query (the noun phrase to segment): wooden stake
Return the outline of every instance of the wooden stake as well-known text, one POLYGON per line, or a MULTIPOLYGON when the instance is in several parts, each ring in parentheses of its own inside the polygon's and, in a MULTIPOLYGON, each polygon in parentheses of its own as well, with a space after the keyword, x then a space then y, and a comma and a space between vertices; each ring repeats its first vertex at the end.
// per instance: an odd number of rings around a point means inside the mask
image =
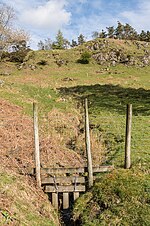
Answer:
POLYGON ((52 193, 52 204, 55 209, 58 210, 58 193, 56 192, 57 193, 52 193))
POLYGON ((38 187, 41 187, 40 169, 40 157, 39 144, 39 140, 38 125, 38 107, 36 103, 33 103, 33 110, 34 126, 34 134, 35 150, 35 161, 36 175, 36 179, 38 187))
POLYGON ((69 207, 69 193, 63 193, 63 209, 68 209, 69 207))
POLYGON ((79 192, 75 192, 73 193, 74 201, 78 198, 79 198, 79 192))
POLYGON ((86 147, 87 159, 88 175, 88 185, 90 189, 93 185, 93 175, 92 160, 91 153, 90 138, 89 120, 88 111, 88 102, 86 98, 85 101, 85 141, 86 147))
POLYGON ((126 132, 125 147, 125 169, 129 169, 131 165, 131 133, 132 117, 132 104, 128 104, 127 106, 126 121, 126 132))

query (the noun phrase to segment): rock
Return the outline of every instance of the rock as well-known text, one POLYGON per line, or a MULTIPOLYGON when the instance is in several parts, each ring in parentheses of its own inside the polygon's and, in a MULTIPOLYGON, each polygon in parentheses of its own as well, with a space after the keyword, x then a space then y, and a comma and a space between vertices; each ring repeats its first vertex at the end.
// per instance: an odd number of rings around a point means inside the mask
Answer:
POLYGON ((2 80, 0 80, 0 87, 2 87, 3 86, 5 82, 2 80))
POLYGON ((109 53, 109 60, 112 61, 117 61, 117 57, 116 52, 117 51, 113 50, 109 53))
POLYGON ((135 58, 132 56, 131 55, 129 62, 127 63, 131 66, 136 64, 135 58))
POLYGON ((29 65, 29 67, 31 70, 35 70, 36 68, 36 66, 34 65, 29 65))
POLYGON ((145 49, 144 48, 144 52, 147 54, 149 54, 149 50, 145 49))
POLYGON ((93 46, 93 50, 99 50, 99 43, 95 43, 93 46))
POLYGON ((68 61, 67 60, 63 60, 59 59, 60 60, 56 60, 55 63, 60 67, 63 65, 67 65, 68 63, 68 61))
POLYGON ((149 45, 148 41, 147 43, 146 41, 144 44, 143 42, 143 47, 147 48, 149 45))
POLYGON ((55 59, 59 59, 57 58, 61 55, 58 53, 54 53, 52 54, 54 58, 55 59))
POLYGON ((106 47, 106 45, 102 43, 99 44, 99 49, 102 49, 106 47))
POLYGON ((142 61, 144 65, 148 65, 149 63, 149 59, 148 58, 144 56, 142 61))
POLYGON ((26 62, 24 62, 22 63, 18 65, 17 64, 17 69, 20 70, 24 67, 26 66, 26 62))
POLYGON ((113 60, 112 62, 112 66, 116 66, 116 61, 113 60))
POLYGON ((12 73, 5 72, 1 72, 0 75, 3 76, 10 76, 11 74, 12 73))
POLYGON ((61 80, 63 81, 73 81, 74 79, 67 77, 63 79, 61 80))

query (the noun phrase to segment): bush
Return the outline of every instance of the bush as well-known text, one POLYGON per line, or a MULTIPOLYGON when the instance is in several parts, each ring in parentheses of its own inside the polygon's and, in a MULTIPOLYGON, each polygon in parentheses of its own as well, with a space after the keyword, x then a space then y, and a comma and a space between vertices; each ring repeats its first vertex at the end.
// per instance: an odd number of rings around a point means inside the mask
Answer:
POLYGON ((26 56, 29 50, 25 49, 27 50, 21 50, 14 52, 10 53, 10 62, 14 62, 23 63, 24 59, 26 56))
POLYGON ((80 59, 76 62, 83 64, 89 64, 91 56, 92 55, 88 52, 84 52, 82 53, 80 59))
POLYGON ((21 50, 13 52, 8 53, 10 52, 3 52, 1 59, 6 59, 8 61, 12 62, 23 63, 24 59, 27 55, 29 51, 29 49, 24 49, 26 50, 21 50))
POLYGON ((40 61, 36 64, 44 66, 47 65, 47 61, 46 60, 42 60, 40 61))
POLYGON ((4 60, 9 59, 10 53, 8 52, 3 52, 1 56, 1 59, 6 59, 4 60))

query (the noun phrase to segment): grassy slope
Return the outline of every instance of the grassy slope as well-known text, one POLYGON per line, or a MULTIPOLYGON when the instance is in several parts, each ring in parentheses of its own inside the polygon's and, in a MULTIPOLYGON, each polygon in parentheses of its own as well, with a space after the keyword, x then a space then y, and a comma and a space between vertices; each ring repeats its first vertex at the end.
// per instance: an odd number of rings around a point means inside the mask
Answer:
POLYGON ((44 196, 42 192, 36 188, 31 179, 22 175, 16 174, 12 171, 5 169, 0 168, 0 190, 1 194, 0 209, 0 225, 13 225, 24 226, 28 225, 41 226, 54 226, 59 225, 58 221, 58 217, 54 211, 48 200, 46 196, 44 196))
MULTIPOLYGON (((148 198, 149 193, 144 189, 150 186, 147 183, 148 179, 150 155, 149 153, 150 149, 149 137, 150 129, 149 125, 150 115, 150 67, 127 67, 121 64, 115 67, 110 67, 108 71, 103 66, 97 65, 93 59, 89 65, 82 65, 75 63, 80 56, 78 49, 64 51, 53 51, 53 53, 61 54, 57 58, 65 59, 69 61, 68 66, 64 65, 59 68, 56 64, 52 52, 41 51, 32 53, 32 58, 26 63, 37 65, 36 63, 43 59, 49 63, 45 66, 37 66, 37 70, 33 71, 27 67, 19 71, 15 68, 14 64, 6 63, 1 66, 1 71, 11 71, 11 76, 0 76, 6 82, 1 89, 1 97, 8 100, 13 103, 23 107, 25 113, 32 114, 32 102, 37 100, 42 111, 49 112, 52 108, 57 108, 63 112, 72 112, 79 107, 82 113, 82 101, 83 97, 88 96, 90 104, 89 103, 90 118, 94 133, 97 138, 102 140, 108 153, 108 162, 113 162, 119 171, 112 173, 112 177, 107 175, 101 178, 96 184, 90 194, 91 199, 86 202, 87 194, 80 199, 75 208, 75 214, 76 218, 80 217, 83 225, 107 225, 111 222, 110 218, 115 219, 113 225, 128 225, 129 221, 120 214, 125 208, 124 215, 130 219, 133 208, 139 215, 135 214, 135 220, 132 225, 136 225, 140 215, 142 219, 141 224, 148 225, 146 219, 148 207, 148 198), (132 168, 129 172, 122 169, 123 165, 124 132, 125 128, 125 113, 126 103, 133 103, 133 121, 132 144, 132 168), (96 206, 90 219, 89 215, 91 203, 96 206), (120 191, 120 185, 126 195, 121 199, 117 189, 120 191), (134 189, 135 180, 138 185, 137 193, 134 189), (142 201, 138 198, 139 194, 146 198, 142 201), (132 188, 128 194, 128 186, 132 188), (127 198, 132 199, 131 205, 127 198), (108 186, 108 184, 112 184, 109 188, 105 190, 108 186), (100 197, 103 192, 105 197, 100 197), (115 206, 113 203, 113 196, 115 201, 115 206), (109 196, 111 200, 107 200, 109 196), (140 183, 142 177, 142 182, 140 183)), ((138 50, 131 42, 131 46, 125 45, 123 41, 115 44, 113 40, 112 47, 125 48, 130 54, 134 54, 135 51, 137 55, 142 54, 143 50, 138 50)))

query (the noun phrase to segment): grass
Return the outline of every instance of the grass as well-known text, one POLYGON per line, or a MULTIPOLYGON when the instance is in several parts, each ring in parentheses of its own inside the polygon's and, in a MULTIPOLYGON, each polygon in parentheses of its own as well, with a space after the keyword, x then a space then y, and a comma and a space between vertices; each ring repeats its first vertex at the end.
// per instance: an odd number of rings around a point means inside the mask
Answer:
POLYGON ((6 85, 5 83, 5 88, 1 93, 1 98, 7 99, 8 100, 14 104, 23 107, 23 110, 25 114, 31 115, 32 113, 32 106, 33 102, 37 102, 40 108, 43 108, 45 112, 48 112, 54 108, 57 108, 62 110, 66 110, 70 107, 71 103, 65 104, 61 98, 61 96, 54 90, 50 88, 45 87, 43 88, 35 86, 32 85, 34 84, 15 84, 7 83, 6 85))
POLYGON ((1 197, 2 199, 0 203, 0 225, 17 225, 24 226, 28 225, 40 226, 38 225, 45 226, 49 226, 47 225, 53 226, 58 225, 57 219, 57 215, 56 214, 50 205, 48 199, 43 197, 41 191, 36 191, 36 189, 30 185, 28 184, 28 180, 24 178, 24 176, 17 175, 10 171, 1 169, 0 176, 0 191, 2 195, 1 197))
MULTIPOLYGON (((83 99, 88 96, 89 106, 90 125, 92 135, 96 137, 99 145, 96 150, 98 156, 98 151, 102 148, 107 157, 107 164, 114 164, 117 170, 107 175, 101 175, 99 180, 89 192, 79 198, 74 208, 74 218, 84 225, 89 225, 93 226, 102 225, 149 225, 150 221, 149 216, 149 179, 150 145, 149 139, 150 129, 150 66, 142 67, 138 66, 132 66, 128 67, 120 64, 115 67, 104 65, 102 66, 95 63, 93 59, 86 65, 77 64, 76 61, 80 58, 81 54, 85 50, 85 46, 69 50, 45 51, 36 51, 27 62, 27 64, 34 64, 37 68, 33 72, 28 66, 19 71, 15 68, 14 64, 2 63, 0 71, 11 71, 11 76, 1 76, 0 79, 4 80, 4 84, 0 89, 0 94, 2 98, 23 107, 23 112, 30 115, 32 114, 32 102, 37 101, 40 107, 40 114, 47 113, 54 109, 64 113, 74 112, 74 114, 83 116, 83 99), (124 151, 126 111, 126 103, 133 103, 132 142, 131 150, 132 168, 129 170, 124 170, 124 151), (54 53, 57 58, 67 60, 69 64, 58 67, 55 62, 54 53), (47 65, 43 66, 36 64, 43 59, 47 61, 47 65)), ((119 48, 124 49, 129 54, 136 56, 141 56, 144 52, 144 48, 139 49, 130 41, 130 46, 117 40, 114 40, 110 42, 108 49, 119 48)), ((75 141, 74 150, 83 153, 83 139, 79 139, 75 141)), ((34 214, 27 213, 27 218, 34 218, 34 214)), ((83 121, 78 129, 83 130, 83 121)), ((70 127, 63 128, 62 124, 63 131, 70 127)), ((67 131, 64 137, 69 134, 67 131)), ((67 122, 65 117, 65 123, 67 122)))
POLYGON ((95 184, 93 188, 86 194, 81 197, 76 203, 74 209, 74 219, 80 219, 80 224, 85 226, 116 225, 139 225, 148 226, 150 221, 149 213, 149 209, 150 195, 147 188, 149 188, 150 184, 147 180, 149 175, 143 177, 143 175, 135 172, 131 170, 130 171, 122 170, 118 170, 108 175, 101 176, 95 184))

